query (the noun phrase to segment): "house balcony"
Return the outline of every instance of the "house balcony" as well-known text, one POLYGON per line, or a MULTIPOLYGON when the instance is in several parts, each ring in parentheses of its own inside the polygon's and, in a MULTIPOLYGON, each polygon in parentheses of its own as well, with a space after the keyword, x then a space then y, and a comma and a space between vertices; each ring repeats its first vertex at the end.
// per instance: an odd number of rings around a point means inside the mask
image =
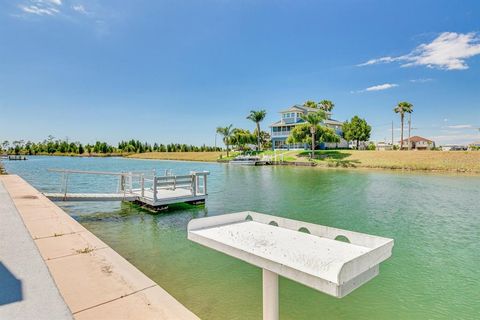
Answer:
POLYGON ((271 132, 271 137, 283 137, 281 138, 285 137, 285 138, 289 136, 290 132, 291 131, 282 131, 278 132, 271 132))

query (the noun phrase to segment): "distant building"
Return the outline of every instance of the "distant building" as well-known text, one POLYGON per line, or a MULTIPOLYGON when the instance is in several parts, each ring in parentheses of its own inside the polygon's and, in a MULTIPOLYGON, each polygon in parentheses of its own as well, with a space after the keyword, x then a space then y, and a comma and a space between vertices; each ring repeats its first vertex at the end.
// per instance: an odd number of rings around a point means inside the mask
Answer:
POLYGON ((442 151, 463 151, 467 150, 467 147, 462 145, 443 145, 445 146, 441 146, 442 151))
POLYGON ((435 142, 431 140, 418 136, 413 136, 411 137, 403 140, 403 149, 420 150, 430 150, 434 148, 435 148, 435 142), (410 149, 408 143, 410 139, 410 149))
POLYGON ((383 142, 378 142, 376 145, 376 150, 383 151, 389 150, 393 150, 393 147, 391 143, 383 142))
MULTIPOLYGON (((358 148, 358 150, 365 150, 367 148, 368 144, 368 142, 364 141, 359 141, 358 148)), ((355 141, 349 141, 348 144, 348 148, 351 149, 357 149, 357 142, 355 141)))
MULTIPOLYGON (((306 107, 301 105, 295 105, 280 112, 281 116, 280 120, 270 125, 271 131, 272 149, 300 149, 309 148, 309 146, 304 143, 300 143, 288 144, 286 141, 291 131, 294 127, 306 123, 300 116, 319 111, 319 109, 306 107)), ((346 148, 348 147, 348 142, 342 138, 343 132, 342 130, 343 122, 338 121, 330 118, 331 113, 327 112, 328 119, 327 119, 321 124, 332 129, 340 136, 341 140, 339 143, 321 143, 318 147, 321 149, 346 148)))

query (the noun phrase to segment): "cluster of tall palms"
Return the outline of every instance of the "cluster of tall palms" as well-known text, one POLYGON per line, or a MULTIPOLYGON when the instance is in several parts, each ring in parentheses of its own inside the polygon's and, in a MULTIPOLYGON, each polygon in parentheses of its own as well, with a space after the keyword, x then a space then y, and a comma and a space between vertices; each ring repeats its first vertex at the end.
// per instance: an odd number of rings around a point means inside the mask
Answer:
POLYGON ((411 114, 413 111, 413 104, 404 101, 397 104, 393 111, 398 114, 400 114, 401 124, 401 135, 400 146, 400 150, 403 150, 404 132, 404 122, 405 114, 407 113, 411 114))
POLYGON ((308 100, 303 104, 305 107, 314 108, 325 111, 326 112, 331 112, 335 106, 333 102, 329 100, 325 100, 325 99, 318 102, 312 101, 313 100, 308 100))
MULTIPOLYGON (((216 132, 224 137, 222 139, 226 147, 227 151, 227 158, 229 155, 229 149, 231 144, 234 143, 241 145, 245 144, 250 142, 250 135, 249 131, 242 129, 233 128, 233 124, 228 125, 230 126, 224 127, 217 127, 216 132)), ((265 119, 266 115, 266 111, 262 109, 263 110, 251 110, 250 113, 246 118, 251 121, 255 123, 256 127, 254 134, 256 136, 257 148, 259 152, 262 148, 262 133, 260 123, 265 119)))

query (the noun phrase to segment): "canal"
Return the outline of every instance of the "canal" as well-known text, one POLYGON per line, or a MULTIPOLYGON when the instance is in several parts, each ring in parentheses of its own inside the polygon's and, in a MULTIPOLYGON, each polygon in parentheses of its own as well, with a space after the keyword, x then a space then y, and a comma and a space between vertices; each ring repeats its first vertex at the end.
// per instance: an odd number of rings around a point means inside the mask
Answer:
MULTIPOLYGON (((47 171, 48 168, 109 171, 136 171, 172 169, 174 173, 181 174, 194 170, 209 170, 209 198, 205 206, 178 206, 160 214, 152 214, 134 205, 116 202, 90 203, 58 203, 62 208, 203 319, 261 319, 261 270, 238 260, 189 242, 186 238, 186 224, 193 218, 247 210, 255 211, 392 238, 396 240, 392 258, 382 264, 379 276, 341 300, 320 293, 286 279, 280 279, 280 315, 282 319, 477 319, 480 313, 480 176, 470 176, 357 170, 325 170, 313 168, 278 167, 247 167, 210 163, 138 160, 119 158, 91 158, 45 157, 37 156, 25 161, 4 161, 4 166, 9 173, 19 174, 41 191, 56 192, 60 191, 61 176, 47 171)), ((115 188, 117 181, 105 177, 79 176, 70 178, 70 191, 107 191, 100 188, 115 188)))

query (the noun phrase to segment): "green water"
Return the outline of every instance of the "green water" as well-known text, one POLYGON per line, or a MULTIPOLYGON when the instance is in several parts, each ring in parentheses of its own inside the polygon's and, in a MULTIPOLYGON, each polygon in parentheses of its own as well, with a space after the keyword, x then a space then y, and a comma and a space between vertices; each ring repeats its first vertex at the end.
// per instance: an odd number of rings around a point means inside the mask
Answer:
MULTIPOLYGON (((190 242, 186 238, 186 224, 192 218, 246 210, 250 210, 394 238, 395 244, 392 257, 381 265, 380 275, 345 298, 338 299, 322 294, 286 279, 280 279, 280 313, 282 319, 480 319, 480 177, 470 176, 436 175, 373 171, 341 171, 286 167, 239 167, 217 164, 117 159, 92 159, 37 157, 27 161, 5 162, 8 172, 20 174, 38 188, 47 191, 58 190, 60 177, 45 171, 50 167, 116 171, 125 170, 172 169, 177 173, 203 169, 211 171, 209 182, 210 195, 205 207, 180 207, 162 214, 152 215, 132 205, 115 203, 61 203, 62 207, 86 227, 164 288, 186 306, 203 319, 261 319, 261 270, 245 263, 190 242)), ((77 191, 100 190, 99 181, 89 177, 80 177, 75 180, 77 191)), ((105 179, 100 181, 112 187, 116 182, 105 179)))

